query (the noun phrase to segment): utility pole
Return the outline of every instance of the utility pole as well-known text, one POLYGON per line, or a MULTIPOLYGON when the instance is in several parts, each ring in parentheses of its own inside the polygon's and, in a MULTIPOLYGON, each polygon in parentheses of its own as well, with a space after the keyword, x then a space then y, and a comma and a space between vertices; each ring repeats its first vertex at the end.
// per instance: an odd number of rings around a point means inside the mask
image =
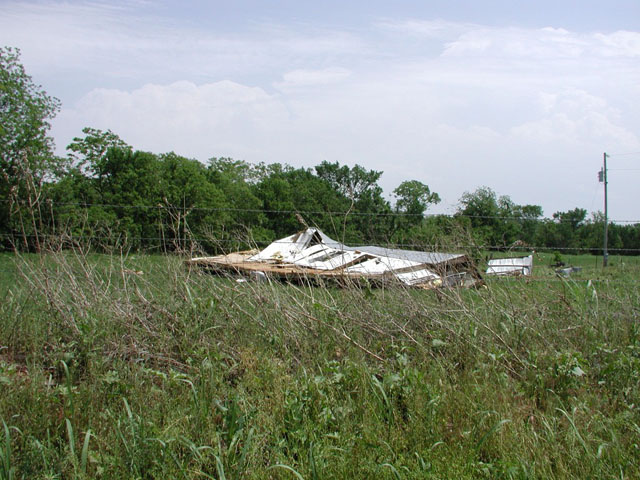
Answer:
POLYGON ((608 249, 607 251, 608 243, 608 212, 607 189, 608 184, 607 179, 607 155, 606 151, 603 155, 604 164, 603 167, 599 173, 599 181, 604 184, 604 233, 603 256, 603 267, 606 267, 608 264, 608 249))

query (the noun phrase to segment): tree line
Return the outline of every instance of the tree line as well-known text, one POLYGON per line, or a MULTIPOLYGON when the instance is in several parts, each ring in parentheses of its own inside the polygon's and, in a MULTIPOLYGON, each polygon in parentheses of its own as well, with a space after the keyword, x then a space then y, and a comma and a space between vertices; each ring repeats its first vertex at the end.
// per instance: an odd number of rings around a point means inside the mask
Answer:
MULTIPOLYGON (((205 163, 173 153, 156 154, 135 149, 112 132, 87 127, 68 147, 65 158, 54 155, 49 123, 58 111, 61 103, 34 84, 20 63, 18 49, 0 48, 0 244, 5 249, 42 249, 50 238, 67 238, 102 250, 116 247, 162 251, 191 249, 194 244, 210 252, 227 251, 266 243, 300 230, 306 224, 317 227, 348 244, 377 244, 402 246, 409 248, 456 249, 471 245, 492 249, 537 248, 601 252, 604 222, 599 212, 588 218, 586 209, 578 208, 544 218, 540 205, 520 205, 484 186, 462 195, 455 215, 428 215, 429 207, 440 202, 440 196, 419 180, 405 180, 392 193, 393 200, 388 200, 378 182, 383 172, 325 161, 312 168, 298 168, 284 164, 251 164, 241 160, 213 157, 205 163)), ((609 224, 609 249, 625 254, 640 254, 640 224, 622 225, 609 224)))

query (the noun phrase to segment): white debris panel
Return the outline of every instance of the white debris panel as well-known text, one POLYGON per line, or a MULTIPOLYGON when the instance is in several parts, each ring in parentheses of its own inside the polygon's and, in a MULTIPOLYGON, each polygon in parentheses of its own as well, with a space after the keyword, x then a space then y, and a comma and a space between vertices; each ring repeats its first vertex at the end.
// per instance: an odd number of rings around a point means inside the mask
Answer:
POLYGON ((489 260, 486 275, 521 275, 528 276, 532 274, 533 262, 533 255, 528 255, 530 256, 515 258, 506 258, 489 260))
POLYGON ((394 279, 406 285, 428 287, 463 285, 468 286, 476 283, 482 279, 465 254, 456 254, 421 252, 370 246, 349 247, 332 239, 316 228, 307 228, 299 233, 277 240, 258 252, 239 252, 227 255, 194 258, 186 263, 193 265, 198 265, 215 270, 232 270, 238 273, 250 273, 258 271, 288 278, 306 276, 328 277, 340 280, 362 278, 384 281, 394 279))

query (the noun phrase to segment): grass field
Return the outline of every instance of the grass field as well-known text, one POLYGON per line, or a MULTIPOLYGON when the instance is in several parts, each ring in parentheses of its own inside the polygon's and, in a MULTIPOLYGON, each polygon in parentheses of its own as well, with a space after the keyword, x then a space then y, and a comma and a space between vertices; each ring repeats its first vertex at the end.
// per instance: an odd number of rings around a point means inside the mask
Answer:
POLYGON ((242 283, 185 269, 180 257, 87 255, 69 251, 49 255, 0 256, 0 479, 70 478, 309 479, 344 478, 436 479, 465 478, 640 478, 640 257, 611 257, 611 266, 603 271, 600 257, 563 255, 566 263, 584 268, 568 279, 554 275, 549 254, 537 256, 533 279, 489 279, 485 287, 471 290, 342 289, 263 283, 242 283))

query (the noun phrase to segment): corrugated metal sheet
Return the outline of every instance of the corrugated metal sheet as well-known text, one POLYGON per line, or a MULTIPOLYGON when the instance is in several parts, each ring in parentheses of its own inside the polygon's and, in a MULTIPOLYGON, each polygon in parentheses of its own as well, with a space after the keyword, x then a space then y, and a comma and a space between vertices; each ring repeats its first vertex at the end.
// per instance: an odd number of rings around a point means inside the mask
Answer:
POLYGON ((428 282, 440 280, 441 277, 436 274, 430 270, 426 269, 422 269, 420 270, 407 272, 405 273, 396 273, 396 277, 401 281, 406 284, 411 285, 423 284, 428 282))
POLYGON ((465 256, 462 254, 455 254, 432 252, 424 252, 409 250, 388 248, 376 246, 357 246, 351 247, 334 240, 319 230, 317 230, 318 236, 322 239, 322 243, 336 249, 352 250, 364 252, 383 257, 389 257, 417 262, 421 263, 434 265, 455 260, 465 256))
POLYGON ((249 258, 250 261, 264 261, 271 260, 275 261, 292 262, 296 257, 300 255, 302 251, 308 247, 312 240, 316 229, 308 229, 306 230, 273 242, 259 253, 249 258))
POLYGON ((413 262, 408 260, 386 257, 375 257, 371 259, 350 267, 347 270, 347 272, 369 274, 382 274, 387 272, 415 267, 422 265, 418 262, 413 262))
POLYGON ((368 255, 360 252, 340 250, 328 247, 322 245, 323 248, 317 249, 315 245, 303 251, 301 255, 310 250, 314 249, 314 252, 301 258, 297 259, 293 262, 295 265, 322 270, 334 270, 339 268, 343 268, 354 263, 361 259, 369 258, 368 255))
POLYGON ((399 249, 394 249, 375 246, 360 246, 358 247, 349 247, 357 250, 373 254, 378 256, 396 258, 420 263, 422 264, 437 265, 443 263, 450 262, 465 256, 461 254, 455 254, 428 252, 423 252, 399 249))
POLYGON ((494 259, 488 261, 487 275, 531 275, 533 264, 533 254, 526 257, 494 259))

